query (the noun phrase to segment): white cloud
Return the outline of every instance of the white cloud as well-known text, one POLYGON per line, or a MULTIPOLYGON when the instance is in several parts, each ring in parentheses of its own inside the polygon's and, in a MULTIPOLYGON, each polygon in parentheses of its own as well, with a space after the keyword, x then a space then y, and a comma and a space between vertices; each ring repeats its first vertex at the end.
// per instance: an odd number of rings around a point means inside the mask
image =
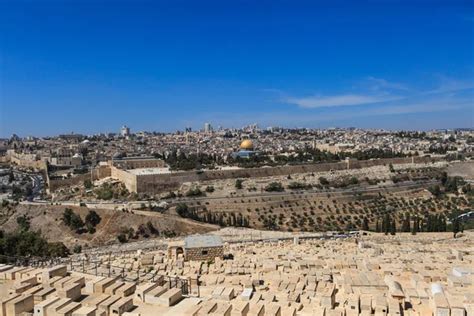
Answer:
POLYGON ((373 95, 351 94, 343 94, 345 95, 327 96, 318 96, 302 97, 298 98, 292 97, 285 99, 285 102, 288 103, 297 105, 303 108, 320 108, 324 107, 347 106, 359 105, 388 102, 399 99, 401 98, 397 96, 387 95, 373 95))
MULTIPOLYGON (((401 83, 389 81, 381 78, 371 77, 367 77, 360 81, 359 85, 351 88, 359 91, 356 93, 343 93, 336 95, 289 96, 281 97, 281 102, 296 105, 302 108, 310 109, 332 107, 337 107, 363 105, 367 105, 379 103, 381 107, 386 107, 392 104, 383 104, 393 101, 412 101, 421 98, 425 99, 431 95, 436 95, 437 98, 444 97, 454 97, 449 95, 457 93, 474 89, 474 80, 458 80, 444 76, 438 75, 438 86, 430 90, 419 90, 413 89, 406 85, 401 83)), ((281 96, 284 93, 280 92, 281 96)))
POLYGON ((367 79, 368 82, 371 90, 378 91, 389 89, 390 90, 398 90, 407 91, 410 89, 404 84, 396 82, 392 82, 385 79, 369 76, 367 79))
POLYGON ((451 78, 444 76, 438 76, 440 79, 440 85, 436 88, 435 89, 424 92, 424 94, 436 94, 443 93, 456 92, 466 90, 470 90, 474 89, 474 82, 471 80, 459 80, 451 78))

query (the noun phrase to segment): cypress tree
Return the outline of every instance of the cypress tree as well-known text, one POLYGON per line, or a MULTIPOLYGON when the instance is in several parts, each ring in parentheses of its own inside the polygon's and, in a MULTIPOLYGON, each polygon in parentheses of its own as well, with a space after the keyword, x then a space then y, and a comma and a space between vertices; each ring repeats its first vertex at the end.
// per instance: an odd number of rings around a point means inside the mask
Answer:
POLYGON ((388 235, 390 228, 390 218, 388 214, 389 213, 385 214, 383 223, 382 226, 383 224, 383 229, 385 234, 388 235))
POLYGON ((412 231, 412 235, 416 235, 418 231, 418 217, 415 217, 414 220, 412 231))
POLYGON ((392 219, 390 229, 390 233, 391 235, 395 235, 396 233, 396 222, 397 221, 393 220, 392 219))
POLYGON ((452 227, 453 232, 453 236, 455 239, 457 234, 460 230, 460 222, 458 218, 456 217, 453 222, 452 227))
POLYGON ((368 218, 366 217, 364 217, 363 222, 363 230, 368 231, 369 231, 369 227, 368 218))
POLYGON ((408 214, 406 214, 404 219, 402 225, 401 231, 406 232, 410 232, 411 228, 410 230, 410 215, 408 214))

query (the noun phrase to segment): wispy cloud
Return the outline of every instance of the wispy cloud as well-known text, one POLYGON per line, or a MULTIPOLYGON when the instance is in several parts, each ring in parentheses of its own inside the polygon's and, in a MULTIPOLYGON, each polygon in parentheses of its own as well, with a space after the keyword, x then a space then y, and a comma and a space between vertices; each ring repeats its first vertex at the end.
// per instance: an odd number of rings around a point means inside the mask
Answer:
POLYGON ((410 90, 408 86, 402 83, 389 81, 385 79, 368 76, 367 81, 370 86, 370 90, 376 91, 395 90, 407 91, 410 90))
POLYGON ((373 95, 351 94, 343 94, 345 95, 325 96, 315 96, 295 98, 293 97, 287 98, 285 101, 288 103, 297 105, 303 108, 320 108, 324 107, 347 106, 360 105, 378 103, 387 102, 399 99, 401 98, 399 96, 387 95, 373 95))
POLYGON ((430 98, 435 95, 439 98, 449 97, 451 95, 467 91, 474 90, 474 81, 470 80, 460 80, 437 75, 438 83, 436 88, 426 90, 419 90, 402 83, 389 81, 385 79, 373 77, 368 77, 360 81, 358 85, 350 90, 358 90, 358 93, 345 93, 329 95, 324 95, 320 94, 307 96, 281 96, 280 101, 284 103, 295 105, 301 108, 310 109, 335 107, 356 106, 379 104, 381 108, 393 105, 393 101, 397 101, 398 104, 413 102, 413 100, 430 98))
POLYGON ((428 100, 417 102, 411 102, 401 105, 390 105, 383 107, 375 105, 364 107, 355 111, 348 111, 342 108, 335 108, 334 111, 321 113, 313 112, 295 112, 289 113, 285 111, 272 112, 244 113, 239 112, 230 114, 225 112, 206 113, 205 115, 189 118, 189 121, 182 122, 182 125, 199 125, 202 121, 209 120, 214 122, 218 125, 237 127, 253 123, 257 123, 269 126, 274 124, 286 126, 305 126, 314 127, 319 124, 330 125, 342 121, 353 120, 358 121, 360 118, 394 116, 403 117, 403 115, 411 115, 427 113, 443 112, 450 113, 453 111, 468 109, 471 103, 468 99, 454 99, 428 100))
POLYGON ((440 75, 436 76, 439 78, 440 83, 438 87, 434 89, 424 92, 424 94, 431 94, 444 93, 455 92, 474 89, 474 81, 470 80, 460 80, 440 75))

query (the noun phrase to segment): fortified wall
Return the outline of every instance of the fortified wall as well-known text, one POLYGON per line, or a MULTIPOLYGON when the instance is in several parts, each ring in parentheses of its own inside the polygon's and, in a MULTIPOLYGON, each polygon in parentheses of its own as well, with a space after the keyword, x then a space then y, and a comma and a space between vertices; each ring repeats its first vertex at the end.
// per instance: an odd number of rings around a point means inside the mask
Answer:
POLYGON ((173 171, 166 173, 135 174, 120 167, 127 166, 131 169, 141 168, 143 166, 147 168, 163 167, 163 162, 155 159, 155 161, 141 161, 127 162, 123 164, 110 163, 106 166, 101 166, 93 170, 92 175, 90 173, 67 179, 52 179, 47 181, 50 192, 54 191, 62 187, 72 185, 76 185, 81 183, 88 179, 98 180, 107 177, 111 177, 122 182, 130 192, 154 194, 179 188, 184 183, 239 178, 282 176, 301 173, 324 172, 335 170, 357 169, 376 166, 393 164, 426 163, 441 161, 441 157, 407 157, 405 158, 394 158, 367 160, 349 160, 332 163, 321 163, 287 166, 252 168, 217 170, 195 171, 173 171))
POLYGON ((111 177, 111 168, 108 166, 101 166, 92 170, 92 171, 85 174, 78 175, 70 178, 60 179, 51 179, 47 173, 46 181, 49 192, 52 192, 63 187, 82 184, 84 181, 89 180, 95 181, 96 180, 102 179, 107 177, 111 177))
MULTIPOLYGON (((182 183, 225 179, 258 177, 285 176, 300 173, 322 172, 334 170, 357 169, 375 166, 394 164, 427 163, 443 160, 441 158, 421 157, 407 157, 405 158, 397 158, 379 159, 359 161, 357 160, 349 160, 333 163, 327 163, 311 164, 288 166, 253 168, 241 169, 217 170, 173 172, 162 174, 146 174, 136 176, 136 183, 127 188, 132 192, 131 188, 136 189, 136 193, 147 193, 152 194, 174 189, 178 188, 182 183)), ((122 180, 118 176, 117 179, 122 180)), ((128 182, 131 179, 127 178, 128 182)))
POLYGON ((46 170, 47 168, 47 162, 43 160, 37 160, 35 156, 30 154, 15 153, 14 151, 10 150, 9 150, 7 155, 8 159, 11 163, 24 168, 29 168, 38 171, 46 170))

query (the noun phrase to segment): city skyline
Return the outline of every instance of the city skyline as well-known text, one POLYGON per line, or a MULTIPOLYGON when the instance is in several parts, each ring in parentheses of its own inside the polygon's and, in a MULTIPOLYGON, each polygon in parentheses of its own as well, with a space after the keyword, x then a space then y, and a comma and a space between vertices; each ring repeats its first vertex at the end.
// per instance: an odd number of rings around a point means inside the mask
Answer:
POLYGON ((124 123, 134 131, 142 130, 170 132, 188 127, 201 128, 206 121, 215 126, 238 127, 257 122, 261 127, 271 126, 320 128, 337 127, 382 128, 392 130, 421 130, 473 127, 474 67, 474 8, 470 1, 439 2, 431 7, 422 1, 363 4, 338 3, 330 5, 319 2, 278 3, 262 2, 257 3, 235 2, 225 4, 209 1, 199 3, 133 2, 47 2, 37 3, 4 1, 0 3, 0 137, 9 137, 13 133, 23 136, 48 136, 72 132, 87 134, 118 131, 124 123))

